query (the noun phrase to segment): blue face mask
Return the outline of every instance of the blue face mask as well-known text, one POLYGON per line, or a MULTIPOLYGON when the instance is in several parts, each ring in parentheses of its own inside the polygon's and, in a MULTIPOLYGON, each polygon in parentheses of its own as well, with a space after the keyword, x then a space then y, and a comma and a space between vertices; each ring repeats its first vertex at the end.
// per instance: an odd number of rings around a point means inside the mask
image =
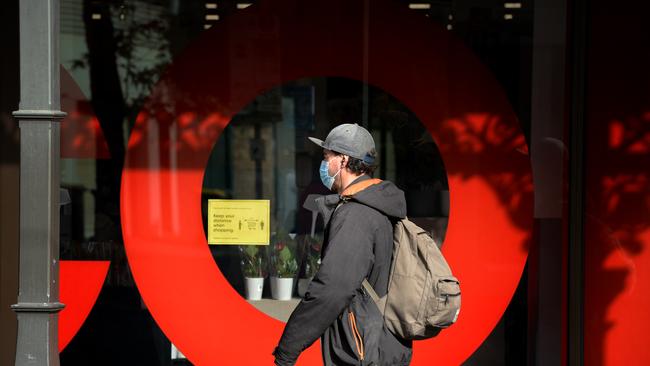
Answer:
POLYGON ((319 171, 321 180, 324 185, 329 189, 331 190, 334 183, 335 179, 340 172, 340 168, 334 176, 329 176, 329 171, 328 173, 329 166, 329 162, 325 160, 324 159, 321 163, 319 171))

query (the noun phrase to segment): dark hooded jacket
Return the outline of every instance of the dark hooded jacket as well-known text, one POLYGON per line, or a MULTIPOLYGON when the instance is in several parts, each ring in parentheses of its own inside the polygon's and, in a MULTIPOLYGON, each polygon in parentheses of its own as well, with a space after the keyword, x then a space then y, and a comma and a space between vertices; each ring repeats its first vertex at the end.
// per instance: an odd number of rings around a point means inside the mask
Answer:
POLYGON ((362 281, 367 278, 379 296, 383 296, 387 291, 393 244, 393 227, 391 221, 406 217, 406 204, 403 192, 390 182, 383 181, 356 192, 355 185, 371 178, 364 175, 355 180, 342 195, 330 195, 319 198, 317 202, 325 222, 325 234, 321 265, 302 300, 289 318, 278 346, 274 351, 276 366, 294 365, 300 353, 321 337, 324 365, 409 365, 412 353, 410 341, 398 339, 385 328, 381 314, 371 298, 362 287, 362 281), (350 191, 355 192, 351 197, 345 194, 350 191))

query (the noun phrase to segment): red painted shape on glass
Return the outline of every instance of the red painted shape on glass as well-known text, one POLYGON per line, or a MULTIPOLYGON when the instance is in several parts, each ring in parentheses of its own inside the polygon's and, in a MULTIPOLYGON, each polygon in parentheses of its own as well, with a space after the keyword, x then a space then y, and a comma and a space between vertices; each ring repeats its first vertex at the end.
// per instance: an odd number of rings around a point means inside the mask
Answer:
MULTIPOLYGON (((445 255, 463 285, 463 306, 458 323, 432 340, 416 342, 413 365, 458 365, 477 349, 501 318, 518 284, 526 260, 532 229, 532 179, 526 145, 515 115, 498 84, 472 53, 448 32, 400 3, 372 1, 368 15, 368 47, 364 47, 364 2, 314 1, 305 7, 298 2, 261 2, 214 25, 191 45, 177 59, 154 90, 140 114, 130 140, 121 193, 122 225, 126 251, 135 281, 149 310, 165 334, 195 365, 272 365, 272 353, 285 325, 256 310, 235 292, 214 263, 203 231, 201 213, 201 193, 204 170, 213 146, 233 116, 261 93, 283 83, 305 77, 334 76, 362 80, 389 92, 414 112, 429 131, 440 149, 449 178, 450 200, 450 221, 444 246, 445 255), (364 49, 368 51, 369 68, 364 74, 364 49)), ((320 349, 311 346, 298 360, 301 365, 320 364, 320 349)))
POLYGON ((61 124, 61 158, 67 158, 106 159, 110 158, 109 149, 98 120, 94 112, 91 104, 80 88, 65 68, 60 67, 61 89, 61 109, 67 114, 61 124))
POLYGON ((65 304, 65 308, 59 313, 59 352, 65 348, 83 324, 95 303, 105 280, 109 266, 110 261, 72 261, 62 260, 60 263, 60 301, 65 304))
POLYGON ((650 32, 640 30, 639 25, 647 23, 646 16, 650 11, 650 2, 628 1, 617 2, 618 12, 607 14, 613 8, 605 1, 591 1, 589 17, 586 72, 588 89, 585 101, 585 212, 584 231, 585 235, 584 270, 584 365, 648 365, 650 358, 647 333, 650 320, 650 89, 650 47, 650 32))

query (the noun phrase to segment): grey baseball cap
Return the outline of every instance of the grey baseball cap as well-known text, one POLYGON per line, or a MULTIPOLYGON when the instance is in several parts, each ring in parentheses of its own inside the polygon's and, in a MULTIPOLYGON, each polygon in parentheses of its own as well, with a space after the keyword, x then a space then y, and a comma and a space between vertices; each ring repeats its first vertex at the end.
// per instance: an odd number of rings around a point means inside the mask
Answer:
POLYGON ((329 133, 324 141, 313 137, 309 137, 310 140, 322 148, 344 154, 361 160, 368 164, 373 164, 375 160, 374 154, 375 144, 372 135, 363 127, 356 124, 342 124, 332 129, 329 133))

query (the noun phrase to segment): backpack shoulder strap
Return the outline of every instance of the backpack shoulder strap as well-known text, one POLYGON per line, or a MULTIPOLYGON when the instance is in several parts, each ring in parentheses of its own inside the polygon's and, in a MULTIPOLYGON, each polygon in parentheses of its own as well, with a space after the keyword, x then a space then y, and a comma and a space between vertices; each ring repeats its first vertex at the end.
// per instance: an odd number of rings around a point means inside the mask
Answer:
POLYGON ((378 295, 375 291, 371 284, 369 283, 367 279, 364 279, 362 283, 362 285, 364 288, 368 293, 373 300, 377 303, 379 300, 380 299, 378 295))
POLYGON ((383 315, 385 310, 386 303, 387 297, 385 296, 381 298, 378 295, 375 291, 371 284, 369 283, 367 279, 363 279, 362 285, 365 290, 372 299, 373 301, 377 306, 381 314, 383 315))

